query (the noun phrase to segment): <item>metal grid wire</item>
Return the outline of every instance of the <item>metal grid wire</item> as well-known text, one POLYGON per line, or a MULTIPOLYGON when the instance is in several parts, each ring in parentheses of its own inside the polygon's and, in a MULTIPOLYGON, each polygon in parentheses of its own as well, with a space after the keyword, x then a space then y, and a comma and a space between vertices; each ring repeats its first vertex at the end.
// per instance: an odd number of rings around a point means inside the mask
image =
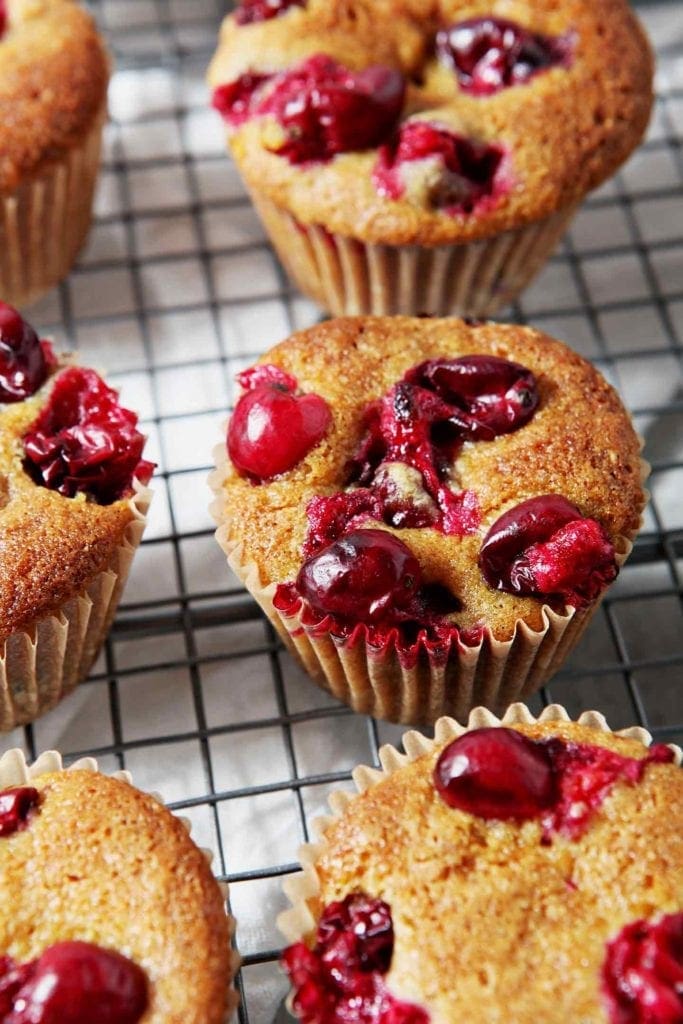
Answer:
MULTIPOLYGON (((403 730, 357 717, 313 686, 285 653, 255 605, 229 573, 212 534, 205 480, 232 394, 234 373, 273 343, 318 318, 314 307, 293 293, 269 248, 223 146, 221 127, 207 107, 203 76, 226 5, 216 0, 94 0, 92 6, 114 52, 117 70, 111 88, 111 114, 95 224, 89 245, 70 279, 27 313, 43 331, 81 350, 83 362, 107 368, 127 404, 140 410, 159 469, 149 528, 112 634, 91 679, 50 716, 3 739, 2 748, 21 744, 30 756, 55 745, 70 759, 93 753, 105 769, 128 767, 141 788, 156 788, 191 820, 198 842, 215 850, 217 874, 229 881, 242 957, 240 1021, 269 1023, 286 986, 276 964, 280 942, 273 919, 284 904, 279 879, 296 869, 296 850, 332 788, 350 785, 350 770, 357 762, 376 763, 379 743, 397 740, 403 730)), ((596 363, 621 392, 646 440, 652 500, 632 557, 574 656, 533 705, 561 700, 573 714, 589 706, 604 711, 614 728, 640 722, 663 741, 683 741, 683 613, 681 587, 683 539, 683 17, 663 3, 641 10, 659 52, 658 99, 648 140, 619 176, 587 201, 559 252, 507 318, 529 321, 565 340, 596 363)))

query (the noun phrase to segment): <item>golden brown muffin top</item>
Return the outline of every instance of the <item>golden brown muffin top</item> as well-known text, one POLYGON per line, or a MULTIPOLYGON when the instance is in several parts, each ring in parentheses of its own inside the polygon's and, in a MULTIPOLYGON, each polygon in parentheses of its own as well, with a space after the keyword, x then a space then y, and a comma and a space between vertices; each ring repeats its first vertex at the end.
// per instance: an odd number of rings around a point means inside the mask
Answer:
POLYGON ((8 26, 0 41, 0 193, 10 193, 29 177, 35 176, 82 141, 101 113, 106 94, 109 75, 109 61, 101 39, 90 16, 74 0, 7 0, 8 26))
POLYGON ((242 545, 244 562, 255 564, 263 585, 294 581, 303 561, 302 550, 308 524, 305 505, 314 496, 332 494, 344 489, 348 462, 356 452, 364 432, 361 415, 368 404, 386 393, 412 367, 430 358, 490 354, 518 362, 535 373, 541 400, 532 419, 518 430, 489 441, 465 442, 455 460, 453 490, 474 490, 480 506, 481 524, 477 532, 463 536, 447 535, 429 527, 397 529, 370 521, 366 525, 391 531, 413 551, 421 565, 426 583, 441 583, 463 603, 456 619, 462 629, 485 622, 498 639, 510 639, 520 617, 535 629, 541 629, 543 600, 496 591, 487 585, 477 563, 483 537, 500 514, 528 498, 549 493, 560 494, 604 526, 618 551, 624 549, 624 537, 632 538, 637 531, 645 498, 641 484, 640 443, 617 393, 594 367, 565 345, 532 328, 492 323, 470 325, 459 319, 365 317, 332 320, 296 334, 265 354, 258 362, 277 366, 296 377, 301 392, 317 392, 329 405, 334 422, 321 442, 293 469, 257 486, 227 465, 219 490, 229 519, 228 537, 242 545))
MULTIPOLYGON (((581 837, 572 841, 556 834, 549 845, 542 844, 539 821, 489 821, 445 805, 433 786, 432 773, 443 743, 351 800, 325 831, 315 868, 320 881, 320 898, 309 902, 316 919, 324 905, 359 889, 386 901, 391 906, 395 936, 393 959, 386 980, 392 994, 426 1008, 432 1024, 458 1024, 465 1020, 498 1024, 568 1024, 605 1024, 607 1018, 600 996, 600 971, 607 943, 629 922, 683 909, 683 772, 673 764, 649 764, 638 784, 616 783, 581 837)), ((629 757, 643 758, 647 750, 641 743, 579 724, 551 722, 512 727, 534 739, 552 736, 603 747, 629 757)))
POLYGON ((136 516, 131 501, 125 498, 108 505, 99 505, 82 494, 69 498, 34 482, 23 468, 23 436, 39 415, 59 374, 54 374, 34 396, 22 402, 0 406, 0 644, 14 631, 29 630, 35 621, 54 612, 93 581, 96 575, 110 564, 115 551, 125 540, 126 529, 136 516))
POLYGON ((613 174, 639 142, 647 124, 652 101, 653 60, 647 39, 626 0, 469 0, 308 0, 304 7, 293 7, 280 17, 239 26, 232 15, 226 17, 208 79, 214 88, 250 71, 270 73, 287 69, 315 53, 325 53, 355 71, 379 63, 401 70, 409 81, 404 116, 430 122, 478 141, 501 146, 505 150, 504 175, 510 186, 495 202, 483 204, 468 215, 431 208, 423 199, 430 173, 426 162, 411 165, 410 189, 398 200, 381 197, 370 179, 378 150, 344 153, 327 162, 294 165, 267 149, 280 143, 283 132, 272 117, 254 118, 230 133, 231 150, 247 183, 306 224, 319 224, 331 231, 373 243, 429 245, 473 240, 533 222, 581 201, 585 194, 613 174), (531 31, 558 37, 572 34, 573 56, 569 67, 555 67, 533 76, 528 83, 507 88, 491 96, 472 96, 461 90, 453 73, 433 58, 431 47, 436 28, 458 21, 491 15, 514 20, 531 31))
POLYGON ((205 858, 188 835, 184 825, 156 800, 124 782, 90 771, 73 770, 42 775, 29 783, 41 792, 41 804, 25 829, 0 840, 0 949, 22 963, 41 954, 49 945, 66 940, 81 940, 120 952, 138 964, 146 973, 150 986, 150 1006, 139 1024, 222 1024, 226 1007, 229 966, 229 929, 223 898, 205 858))

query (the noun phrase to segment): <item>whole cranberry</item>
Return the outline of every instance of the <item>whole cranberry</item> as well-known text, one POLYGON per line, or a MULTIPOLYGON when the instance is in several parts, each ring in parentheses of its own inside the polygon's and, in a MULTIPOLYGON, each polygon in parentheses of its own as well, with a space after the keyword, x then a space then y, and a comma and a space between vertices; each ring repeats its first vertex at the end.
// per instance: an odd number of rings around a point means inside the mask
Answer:
POLYGON ((265 373, 266 367, 259 367, 239 376, 240 383, 250 388, 238 401, 230 421, 227 437, 227 449, 231 460, 240 473, 257 481, 268 480, 293 468, 322 440, 330 426, 332 418, 328 405, 318 394, 295 394, 296 380, 283 372, 265 373))
POLYGON ((6 836, 24 828, 31 810, 39 803, 39 792, 33 787, 24 786, 6 789, 0 792, 0 836, 6 836))
POLYGON ((527 500, 503 513, 490 528, 480 549, 479 566, 488 584, 495 589, 523 595, 560 596, 577 608, 593 600, 618 575, 614 547, 602 526, 594 520, 583 516, 577 508, 559 494, 548 494, 527 500))
POLYGON ((489 95, 507 87, 526 82, 540 71, 555 66, 568 64, 570 47, 567 37, 555 38, 532 32, 510 20, 492 17, 467 19, 442 29, 437 33, 436 42, 437 53, 441 60, 455 71, 461 88, 472 95, 489 95))
POLYGON ((373 66, 358 72, 353 72, 324 54, 317 54, 274 79, 272 89, 253 111, 257 115, 272 114, 285 130, 286 140, 274 151, 296 164, 312 161, 326 161, 340 153, 371 148, 380 144, 392 133, 402 111, 406 82, 398 70, 381 66, 373 66))
POLYGON ((289 8, 305 6, 306 0, 242 0, 234 13, 236 24, 243 25, 270 19, 285 13, 289 8))
POLYGON ((449 744, 440 755, 434 771, 434 784, 441 798, 450 806, 487 819, 526 819, 538 817, 555 799, 555 780, 551 761, 543 747, 514 730, 503 728, 483 728, 466 733, 449 744))
POLYGON ((610 1024, 680 1024, 683 1020, 683 913, 674 913, 651 920, 638 920, 624 927, 608 945, 602 969, 602 992, 610 1024))
POLYGON ((534 374, 522 365, 499 357, 482 355, 473 355, 452 359, 434 359, 421 364, 410 371, 406 378, 434 391, 446 402, 455 407, 450 419, 468 440, 490 440, 496 436, 517 430, 531 419, 538 407, 539 395, 534 374))
POLYGON ((408 547, 396 537, 386 531, 374 529, 363 529, 348 533, 304 562, 296 581, 297 590, 315 611, 354 621, 376 622, 390 617, 392 612, 403 609, 411 602, 421 585, 422 575, 419 563, 408 547))
POLYGON ((11 1012, 3 1018, 4 1024, 127 1024, 137 1024, 148 1006, 147 979, 140 967, 119 953, 80 941, 66 941, 51 946, 35 961, 23 967, 29 974, 23 985, 13 993, 11 1012))
MULTIPOLYGON (((40 341, 36 333, 14 308, 0 301, 0 402, 11 403, 21 401, 34 394, 46 380, 54 359, 49 343, 40 341)), ((1 31, 2 12, 0 10, 0 35, 1 31)))

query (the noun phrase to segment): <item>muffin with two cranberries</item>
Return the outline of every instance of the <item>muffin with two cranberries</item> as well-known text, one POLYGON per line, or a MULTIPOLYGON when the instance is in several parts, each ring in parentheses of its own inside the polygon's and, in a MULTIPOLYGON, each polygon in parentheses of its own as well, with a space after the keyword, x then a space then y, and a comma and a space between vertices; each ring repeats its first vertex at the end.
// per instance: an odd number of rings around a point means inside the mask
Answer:
POLYGON ((359 793, 338 792, 331 798, 332 816, 318 821, 318 842, 300 850, 304 871, 285 886, 294 906, 278 922, 290 944, 281 959, 292 983, 292 1007, 301 1024, 461 1024, 463 1020, 501 1024, 679 1024, 683 1019, 683 782, 678 749, 651 742, 642 728, 611 734, 601 716, 588 711, 575 723, 556 705, 535 721, 523 705, 514 705, 501 721, 478 709, 465 729, 449 718, 438 721, 434 741, 411 732, 404 737, 405 755, 388 746, 380 751, 382 771, 359 767, 353 774, 359 793))
POLYGON ((626 0, 543 0, 529 5, 497 0, 244 0, 225 19, 209 76, 214 105, 224 118, 231 152, 279 256, 298 288, 335 315, 369 313, 489 315, 515 298, 543 265, 585 195, 611 176, 641 141, 652 103, 652 55, 645 36, 626 0))
POLYGON ((67 274, 85 240, 90 225, 94 192, 99 167, 109 74, 109 58, 90 14, 74 0, 0 0, 0 297, 16 306, 24 306, 57 283, 67 274))
POLYGON ((143 458, 145 438, 138 428, 138 416, 120 405, 117 394, 92 370, 78 367, 55 354, 49 341, 41 340, 33 328, 11 307, 0 302, 0 671, 0 730, 31 721, 48 710, 87 675, 111 624, 135 551, 141 539, 151 493, 147 487, 154 465, 143 458))
POLYGON ((232 922, 226 913, 225 896, 211 872, 207 854, 196 846, 182 821, 174 817, 158 799, 135 789, 126 772, 110 777, 95 770, 96 764, 89 758, 64 771, 58 754, 46 753, 28 768, 19 750, 13 750, 0 760, 0 891, 4 900, 0 921, 0 1020, 5 1024, 224 1024, 237 999, 231 983, 238 963, 230 948, 232 922))
POLYGON ((444 713, 462 716, 478 703, 499 709, 548 681, 578 639, 630 549, 644 504, 640 442, 616 393, 592 366, 561 343, 527 327, 446 319, 370 318, 333 320, 294 335, 237 377, 243 389, 229 425, 226 445, 216 450, 218 468, 212 479, 218 538, 232 566, 313 677, 356 710, 396 721, 428 724, 444 713))

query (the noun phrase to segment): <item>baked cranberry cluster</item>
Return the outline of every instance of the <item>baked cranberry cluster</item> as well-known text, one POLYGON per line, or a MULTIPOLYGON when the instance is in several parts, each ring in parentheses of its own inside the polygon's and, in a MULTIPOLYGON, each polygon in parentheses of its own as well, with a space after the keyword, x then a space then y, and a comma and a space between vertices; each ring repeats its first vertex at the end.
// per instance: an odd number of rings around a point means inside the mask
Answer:
POLYGON ((642 759, 626 757, 603 747, 563 740, 558 736, 534 741, 511 728, 485 728, 467 732, 446 746, 438 759, 434 772, 434 784, 441 798, 450 806, 485 819, 518 820, 540 819, 544 841, 549 843, 555 833, 575 841, 585 832, 591 820, 617 782, 633 785, 637 784, 650 764, 672 763, 674 756, 672 750, 664 744, 654 744, 642 759))
POLYGON ((683 913, 678 912, 650 920, 639 920, 626 925, 608 945, 602 972, 602 992, 610 1024, 679 1024, 683 1019, 683 913))
POLYGON ((108 504, 131 494, 133 477, 146 484, 155 465, 142 459, 145 437, 137 430, 137 415, 119 405, 117 394, 93 370, 70 368, 58 375, 47 402, 24 436, 24 468, 36 482, 70 498, 81 492, 100 504, 108 504))
POLYGON ((5 837, 22 830, 26 827, 31 813, 37 806, 40 799, 38 791, 32 787, 24 786, 10 788, 0 791, 0 837, 5 837))
POLYGON ((438 58, 453 70, 463 91, 476 96, 490 95, 508 87, 524 83, 540 72, 556 66, 568 66, 571 50, 569 37, 553 37, 533 32, 510 20, 491 16, 464 20, 439 30, 436 37, 436 50, 438 58))
POLYGON ((227 439, 228 454, 238 471, 256 483, 268 480, 293 468, 321 441, 329 428, 332 417, 327 403, 318 395, 311 393, 299 394, 296 378, 272 365, 261 365, 244 371, 237 376, 238 383, 245 391, 237 403, 229 424, 227 439))
POLYGON ((285 13, 291 8, 305 6, 306 0, 242 0, 235 12, 235 20, 238 25, 244 25, 271 19, 285 13))
MULTIPOLYGON (((40 388, 56 365, 56 361, 50 343, 39 339, 35 331, 21 316, 17 310, 5 303, 0 302, 0 402, 11 403, 22 401, 31 396, 40 388)), ((2 30, 2 10, 0 6, 0 35, 2 30)))
POLYGON ((0 1024, 122 1024, 137 1024, 145 1012, 148 1004, 147 979, 140 967, 119 953, 81 941, 64 941, 49 947, 36 959, 20 965, 8 956, 0 957, 0 1024))
POLYGON ((394 933, 390 907, 382 900, 373 898, 362 892, 357 892, 327 906, 321 914, 314 949, 309 949, 302 941, 291 946, 283 953, 282 962, 294 989, 293 1006, 302 1024, 427 1024, 430 1016, 420 1007, 398 1000, 388 990, 384 978, 390 967, 394 949, 394 933))

